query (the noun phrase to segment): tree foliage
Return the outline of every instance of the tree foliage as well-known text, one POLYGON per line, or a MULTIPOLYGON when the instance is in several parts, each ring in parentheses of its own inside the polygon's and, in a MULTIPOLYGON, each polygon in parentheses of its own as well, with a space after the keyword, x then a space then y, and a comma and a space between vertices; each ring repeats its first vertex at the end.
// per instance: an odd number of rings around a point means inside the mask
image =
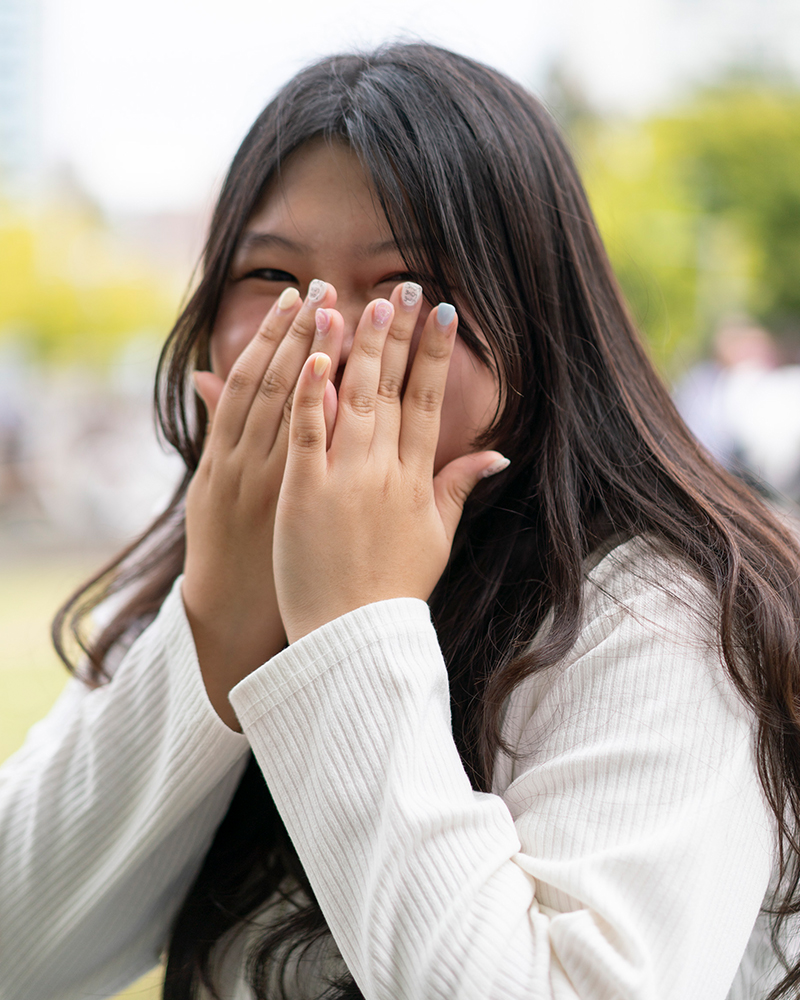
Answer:
POLYGON ((80 205, 52 204, 36 206, 0 203, 0 338, 21 339, 34 359, 57 364, 80 362, 103 368, 119 351, 122 345, 134 336, 155 330, 164 335, 175 317, 177 298, 174 276, 160 274, 156 267, 122 244, 95 213, 80 205))
POLYGON ((727 316, 747 313, 778 332, 800 332, 800 92, 787 87, 755 82, 735 81, 700 92, 675 110, 637 122, 611 122, 583 115, 574 123, 573 138, 597 219, 618 275, 635 314, 661 363, 670 370, 688 363, 702 350, 715 326, 727 316))

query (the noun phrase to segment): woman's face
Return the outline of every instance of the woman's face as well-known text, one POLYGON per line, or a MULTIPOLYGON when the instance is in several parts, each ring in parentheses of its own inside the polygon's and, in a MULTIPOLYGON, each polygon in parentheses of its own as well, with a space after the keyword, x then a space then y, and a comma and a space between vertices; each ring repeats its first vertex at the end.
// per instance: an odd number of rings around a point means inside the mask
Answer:
MULTIPOLYGON (((410 277, 370 185, 356 157, 344 144, 330 144, 314 140, 294 153, 283 165, 279 182, 273 184, 246 227, 237 250, 211 338, 212 370, 225 379, 239 354, 255 334, 271 304, 288 285, 296 286, 304 296, 311 281, 317 277, 335 286, 338 297, 336 307, 344 318, 345 330, 341 367, 346 361, 358 321, 369 302, 378 297, 388 298, 397 283, 410 277)), ((446 385, 435 465, 436 472, 453 459, 474 449, 472 442, 492 421, 499 395, 495 376, 457 339, 446 385)), ((425 300, 415 332, 409 362, 413 359, 425 319, 434 304, 425 300)))

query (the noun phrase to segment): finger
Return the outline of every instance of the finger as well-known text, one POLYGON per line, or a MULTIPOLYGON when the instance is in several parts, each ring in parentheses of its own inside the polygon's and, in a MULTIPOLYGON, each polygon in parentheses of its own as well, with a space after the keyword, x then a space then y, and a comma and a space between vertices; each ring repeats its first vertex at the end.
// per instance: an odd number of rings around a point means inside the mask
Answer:
POLYGON ((325 353, 331 360, 330 375, 331 379, 338 368, 344 337, 344 320, 341 314, 337 310, 330 308, 317 308, 315 315, 315 331, 310 353, 325 353))
POLYGON ((414 360, 402 402, 402 421, 400 433, 399 455, 402 463, 426 470, 432 469, 438 440, 441 410, 458 322, 454 306, 441 302, 428 316, 414 360))
POLYGON ((332 286, 316 279, 310 283, 305 300, 300 304, 296 289, 286 289, 270 311, 251 341, 239 357, 229 374, 220 404, 217 422, 220 426, 220 435, 231 447, 235 446, 246 432, 254 405, 259 416, 265 405, 271 417, 272 439, 279 423, 286 398, 293 388, 302 363, 307 355, 315 327, 314 316, 317 307, 322 304, 335 305, 336 293, 332 286), (287 315, 283 307, 287 298, 291 301, 287 315), (293 370, 290 378, 286 373, 287 364, 293 370))
POLYGON ((394 318, 389 329, 383 351, 377 402, 374 448, 388 448, 396 457, 401 420, 401 396, 407 370, 410 348, 422 304, 422 287, 414 282, 404 282, 396 287, 391 294, 390 301, 394 307, 394 318))
POLYGON ((393 305, 387 299, 377 299, 367 306, 358 324, 342 378, 338 396, 338 411, 332 447, 337 448, 337 442, 341 441, 348 457, 355 457, 357 448, 368 449, 372 442, 375 420, 375 408, 381 373, 383 347, 395 312, 393 305))
POLYGON ((286 334, 301 307, 299 293, 295 287, 285 289, 273 304, 251 340, 239 356, 228 374, 218 407, 218 417, 215 421, 215 437, 229 446, 235 445, 241 437, 251 405, 260 384, 278 345, 286 334))
POLYGON ((277 437, 303 364, 309 355, 309 350, 316 332, 316 314, 320 306, 324 304, 331 306, 336 302, 336 292, 333 286, 316 279, 310 283, 306 299, 277 348, 258 386, 247 415, 242 437, 244 447, 256 449, 263 454, 269 454, 277 437))
POLYGON ((195 391, 205 405, 207 417, 206 435, 210 431, 214 418, 219 400, 224 387, 224 382, 220 377, 209 371, 194 371, 192 375, 195 391))
POLYGON ((326 430, 326 450, 330 448, 335 424, 338 407, 338 400, 335 388, 330 378, 325 388, 324 403, 324 414, 326 430))
POLYGON ((330 357, 329 378, 324 397, 324 412, 326 428, 326 448, 330 447, 338 406, 337 396, 332 380, 338 368, 344 336, 344 319, 338 311, 331 309, 318 309, 316 315, 316 331, 311 350, 312 354, 321 352, 330 357))
MULTIPOLYGON (((333 309, 317 309, 315 316, 316 328, 311 353, 325 353, 331 360, 329 379, 333 378, 338 368, 344 337, 344 320, 341 314, 333 309)), ((292 401, 291 393, 285 405, 280 427, 271 448, 271 454, 279 462, 284 462, 288 446, 292 401)), ((330 446, 337 409, 337 400, 335 390, 331 382, 332 400, 326 393, 326 426, 328 430, 327 448, 330 446)))
POLYGON ((511 462, 498 452, 490 451, 466 455, 454 460, 444 467, 433 480, 435 500, 448 541, 452 542, 467 499, 474 488, 482 479, 503 471, 511 462))
POLYGON ((308 358, 300 374, 295 391, 292 409, 285 481, 291 481, 307 483, 311 474, 320 474, 325 470, 326 452, 326 428, 324 412, 324 402, 330 369, 330 359, 326 354, 316 353, 308 358))

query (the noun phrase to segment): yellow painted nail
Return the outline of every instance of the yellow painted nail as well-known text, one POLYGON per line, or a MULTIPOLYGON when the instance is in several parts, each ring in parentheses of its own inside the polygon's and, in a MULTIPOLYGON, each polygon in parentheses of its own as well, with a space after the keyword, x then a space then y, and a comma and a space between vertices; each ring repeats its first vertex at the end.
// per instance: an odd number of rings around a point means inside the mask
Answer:
POLYGON ((278 299, 278 307, 282 310, 287 310, 293 306, 298 300, 300 298, 300 294, 297 288, 290 286, 283 291, 278 299))
POLYGON ((329 359, 326 355, 320 354, 316 356, 313 365, 313 372, 316 378, 321 378, 326 372, 328 367, 329 359))

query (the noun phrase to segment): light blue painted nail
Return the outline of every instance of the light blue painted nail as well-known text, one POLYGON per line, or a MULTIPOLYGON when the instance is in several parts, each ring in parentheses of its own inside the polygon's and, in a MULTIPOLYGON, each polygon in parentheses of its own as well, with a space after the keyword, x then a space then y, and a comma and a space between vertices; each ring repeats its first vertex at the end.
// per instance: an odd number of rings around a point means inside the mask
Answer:
POLYGON ((436 318, 439 325, 443 328, 445 328, 449 326, 453 319, 456 311, 453 305, 446 303, 440 303, 437 307, 437 311, 436 318))

